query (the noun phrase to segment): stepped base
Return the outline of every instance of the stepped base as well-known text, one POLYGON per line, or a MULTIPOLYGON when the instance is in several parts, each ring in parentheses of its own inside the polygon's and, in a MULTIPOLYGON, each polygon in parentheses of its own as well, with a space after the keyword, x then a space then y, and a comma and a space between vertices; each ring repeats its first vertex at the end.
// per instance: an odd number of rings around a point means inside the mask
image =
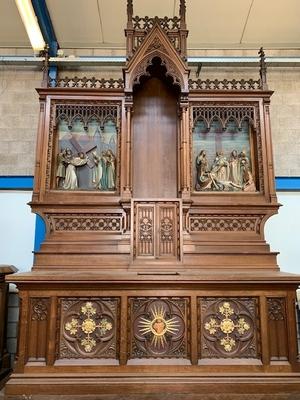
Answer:
POLYGON ((188 399, 192 400, 213 399, 286 399, 293 400, 300 399, 300 373, 292 374, 264 374, 248 375, 244 374, 236 375, 217 375, 211 376, 211 374, 194 376, 167 376, 131 375, 125 374, 121 375, 77 374, 37 375, 14 374, 6 386, 6 393, 7 399, 24 399, 24 396, 33 395, 32 399, 56 399, 60 398, 105 399, 118 400, 122 399, 135 400, 149 399, 170 400, 188 399))

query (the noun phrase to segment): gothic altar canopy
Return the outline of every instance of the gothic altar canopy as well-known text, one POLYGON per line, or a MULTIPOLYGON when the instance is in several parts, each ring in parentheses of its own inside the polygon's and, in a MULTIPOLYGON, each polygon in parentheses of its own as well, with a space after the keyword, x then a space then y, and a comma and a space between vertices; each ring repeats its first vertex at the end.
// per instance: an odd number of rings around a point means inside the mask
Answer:
POLYGON ((48 77, 46 69, 42 87, 38 89, 40 104, 35 173, 35 185, 31 205, 32 211, 43 218, 47 229, 46 237, 35 257, 32 272, 10 276, 9 281, 16 283, 20 291, 21 309, 18 357, 13 375, 6 386, 6 394, 78 394, 179 392, 238 393, 300 392, 295 313, 295 293, 300 277, 280 272, 275 254, 264 240, 264 223, 278 211, 274 180, 269 108, 272 93, 267 87, 265 54, 260 50, 260 73, 257 80, 191 80, 187 58, 186 0, 180 0, 179 16, 171 18, 134 16, 132 0, 127 0, 127 60, 119 79, 48 77))

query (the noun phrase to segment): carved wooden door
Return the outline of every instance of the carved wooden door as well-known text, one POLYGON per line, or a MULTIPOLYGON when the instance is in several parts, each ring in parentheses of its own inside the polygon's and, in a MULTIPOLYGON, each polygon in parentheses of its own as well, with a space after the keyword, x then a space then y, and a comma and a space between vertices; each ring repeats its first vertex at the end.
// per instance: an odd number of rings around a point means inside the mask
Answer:
POLYGON ((155 259, 161 260, 161 259, 173 261, 180 259, 180 201, 133 201, 133 255, 134 259, 146 260, 155 259))

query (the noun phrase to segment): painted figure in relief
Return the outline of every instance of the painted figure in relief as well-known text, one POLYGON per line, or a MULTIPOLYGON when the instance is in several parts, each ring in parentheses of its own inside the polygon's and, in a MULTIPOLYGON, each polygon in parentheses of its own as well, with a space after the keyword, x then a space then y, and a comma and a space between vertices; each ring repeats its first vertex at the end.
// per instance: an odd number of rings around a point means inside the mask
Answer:
POLYGON ((115 167, 116 159, 111 149, 108 149, 106 153, 107 173, 107 184, 108 190, 114 190, 115 188, 115 181, 116 169, 115 167))
POLYGON ((231 153, 231 155, 229 161, 229 180, 234 183, 238 185, 241 185, 241 177, 240 162, 238 156, 237 150, 233 150, 231 153))
POLYGON ((211 168, 209 168, 206 158, 206 154, 205 150, 201 150, 199 154, 196 158, 196 167, 197 173, 196 190, 228 191, 243 191, 252 192, 256 191, 256 188, 252 174, 250 169, 249 160, 244 151, 243 151, 238 155, 237 150, 232 150, 228 161, 222 150, 218 151, 212 164, 211 168))
POLYGON ((55 188, 65 190, 92 190, 104 192, 107 191, 115 191, 117 186, 116 177, 117 164, 116 155, 118 151, 118 134, 115 121, 107 118, 104 120, 100 118, 100 112, 99 116, 93 116, 89 119, 88 123, 85 127, 80 117, 76 117, 69 126, 65 120, 61 120, 58 125, 58 151, 56 155, 56 164, 54 168, 55 182, 55 188), (80 153, 84 153, 84 158, 87 157, 87 162, 80 165, 73 165, 82 161, 78 159, 80 153))
POLYGON ((213 164, 211 169, 211 173, 215 175, 216 180, 222 182, 228 181, 229 173, 229 168, 228 170, 229 165, 227 160, 222 151, 218 151, 217 153, 216 151, 216 156, 213 164))
POLYGON ((256 190, 255 184, 253 178, 253 177, 248 164, 244 158, 241 162, 241 172, 242 176, 243 190, 247 192, 255 192, 256 190))
POLYGON ((245 150, 241 151, 238 157, 239 159, 240 164, 243 159, 248 166, 249 164, 249 159, 246 155, 245 151, 243 151, 245 150))
POLYGON ((65 159, 66 165, 67 163, 66 174, 65 179, 63 187, 66 190, 74 190, 78 189, 78 180, 76 172, 76 168, 82 166, 86 164, 88 160, 85 154, 83 153, 79 153, 78 156, 75 156, 71 158, 69 157, 65 159))
POLYGON ((206 156, 206 152, 203 150, 201 150, 196 158, 196 165, 197 175, 196 180, 197 178, 196 185, 196 190, 200 187, 203 182, 202 183, 202 179, 208 171, 208 162, 206 156))
POLYGON ((60 185, 60 182, 64 183, 65 176, 66 172, 66 166, 64 162, 66 154, 66 149, 61 149, 61 150, 57 157, 57 161, 56 180, 56 185, 57 189, 60 185))
POLYGON ((92 153, 95 164, 94 168, 93 169, 93 176, 92 181, 96 189, 102 189, 101 182, 103 174, 103 163, 102 156, 98 156, 97 153, 98 152, 94 152, 92 153))
POLYGON ((93 152, 94 159, 95 161, 95 165, 93 173, 93 182, 96 188, 103 190, 115 190, 116 186, 116 158, 111 149, 106 150, 108 151, 102 151, 100 156, 93 152))

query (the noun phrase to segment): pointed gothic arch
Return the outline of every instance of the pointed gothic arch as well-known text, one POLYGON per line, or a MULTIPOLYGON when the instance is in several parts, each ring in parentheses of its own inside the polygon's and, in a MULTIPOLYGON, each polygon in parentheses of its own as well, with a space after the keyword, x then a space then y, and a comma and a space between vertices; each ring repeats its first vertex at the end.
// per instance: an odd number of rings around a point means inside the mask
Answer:
POLYGON ((165 32, 161 27, 158 22, 156 22, 150 32, 146 36, 141 44, 127 64, 126 68, 124 69, 125 85, 125 91, 128 95, 133 92, 133 87, 140 82, 141 76, 149 76, 148 68, 153 64, 153 60, 157 58, 161 59, 161 63, 166 69, 166 76, 172 77, 173 84, 179 87, 181 93, 187 94, 189 90, 188 87, 188 82, 189 70, 186 65, 185 61, 181 58, 179 54, 165 32))

